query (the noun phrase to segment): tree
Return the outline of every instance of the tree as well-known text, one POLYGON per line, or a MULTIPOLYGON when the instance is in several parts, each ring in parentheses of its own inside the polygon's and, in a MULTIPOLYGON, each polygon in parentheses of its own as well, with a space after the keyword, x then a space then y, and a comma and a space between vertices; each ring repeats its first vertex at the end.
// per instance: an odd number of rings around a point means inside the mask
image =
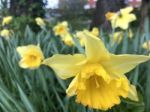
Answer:
POLYGON ((38 16, 43 17, 45 13, 44 8, 43 8, 45 4, 44 4, 43 0, 10 0, 10 6, 9 11, 11 15, 16 16, 20 16, 22 15, 27 16, 36 17, 38 16))
POLYGON ((149 13, 150 7, 150 0, 142 0, 141 11, 140 25, 140 31, 143 31, 144 27, 143 29, 144 25, 144 22, 147 17, 148 17, 150 12, 149 13))

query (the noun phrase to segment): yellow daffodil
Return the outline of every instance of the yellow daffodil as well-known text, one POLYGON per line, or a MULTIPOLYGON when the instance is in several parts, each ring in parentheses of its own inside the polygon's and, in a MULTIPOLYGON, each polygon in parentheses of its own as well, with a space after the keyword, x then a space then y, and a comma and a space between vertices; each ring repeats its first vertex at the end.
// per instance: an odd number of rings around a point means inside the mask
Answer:
POLYGON ((2 21, 2 24, 3 26, 9 24, 12 20, 12 16, 6 16, 8 17, 4 17, 2 21))
POLYGON ((123 34, 125 34, 121 31, 117 32, 115 32, 113 36, 112 42, 113 46, 115 43, 119 43, 118 44, 122 41, 123 37, 123 34))
POLYGON ((57 24, 53 29, 54 32, 56 36, 60 36, 65 35, 67 34, 69 30, 67 21, 63 21, 63 22, 57 24))
POLYGON ((57 24, 53 29, 54 32, 56 36, 60 36, 62 40, 65 44, 69 46, 73 46, 74 44, 74 42, 70 33, 69 32, 68 23, 65 21, 62 22, 57 24))
POLYGON ((111 24, 113 28, 115 28, 119 27, 123 29, 127 29, 129 25, 129 23, 135 20, 136 20, 136 16, 130 12, 134 11, 133 10, 133 8, 131 7, 127 7, 120 10, 120 11, 116 13, 112 12, 110 12, 106 13, 106 19, 112 22, 111 23, 111 24))
POLYGON ((42 27, 45 26, 45 22, 44 21, 41 17, 37 17, 35 20, 37 24, 38 25, 42 27))
MULTIPOLYGON (((125 33, 122 31, 117 31, 119 32, 114 32, 113 38, 112 41, 112 45, 114 45, 116 43, 120 44, 120 43, 123 39, 125 33)), ((130 40, 133 36, 132 30, 129 30, 128 33, 128 38, 130 38, 130 40)), ((111 36, 110 35, 110 37, 111 37, 111 36)))
POLYGON ((142 46, 142 48, 149 50, 150 50, 150 41, 146 42, 144 42, 142 46))
MULTIPOLYGON (((68 29, 68 25, 65 21, 60 24, 54 27, 55 35, 59 35, 64 43, 69 46, 74 46, 75 44, 72 37, 69 32, 68 29)), ((82 31, 78 31, 75 36, 76 38, 77 39, 78 39, 82 47, 83 46, 84 46, 82 38, 82 31)), ((91 32, 92 34, 98 37, 99 35, 99 29, 95 27, 94 27, 91 32)))
POLYGON ((7 38, 5 39, 9 39, 10 35, 11 37, 11 32, 7 29, 3 29, 0 33, 1 36, 7 38))
POLYGON ((128 32, 128 36, 131 40, 133 36, 133 33, 131 29, 130 28, 128 32))
POLYGON ((17 47, 17 52, 20 54, 21 58, 20 62, 19 63, 20 67, 24 68, 28 68, 32 69, 37 68, 41 65, 41 62, 44 58, 43 54, 39 46, 35 45, 29 45, 27 46, 23 46, 17 47))
POLYGON ((109 53, 107 49, 106 49, 102 40, 94 36, 91 32, 87 31, 83 31, 84 38, 85 50, 85 54, 79 54, 69 55, 57 54, 52 56, 52 57, 45 59, 43 63, 48 66, 51 67, 60 78, 65 79, 72 77, 75 77, 72 81, 68 88, 66 92, 67 92, 68 96, 76 95, 76 101, 84 105, 92 108, 105 110, 109 109, 115 105, 120 104, 120 97, 126 98, 130 98, 131 100, 138 101, 137 93, 136 90, 135 86, 131 84, 125 75, 125 73, 127 73, 137 66, 137 65, 146 61, 150 59, 150 57, 149 56, 139 55, 131 55, 127 54, 123 55, 117 55, 109 53))
POLYGON ((72 37, 68 32, 66 35, 62 35, 62 37, 61 37, 63 42, 67 45, 69 46, 73 46, 74 44, 74 42, 72 37))
POLYGON ((99 37, 99 29, 96 27, 94 27, 91 32, 92 34, 98 37, 99 37))

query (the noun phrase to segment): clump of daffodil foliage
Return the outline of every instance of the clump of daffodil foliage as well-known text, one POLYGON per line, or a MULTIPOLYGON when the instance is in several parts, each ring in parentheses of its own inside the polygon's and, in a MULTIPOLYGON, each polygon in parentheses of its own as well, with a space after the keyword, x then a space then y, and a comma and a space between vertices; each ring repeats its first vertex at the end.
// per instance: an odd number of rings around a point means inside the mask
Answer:
POLYGON ((75 26, 72 26, 66 21, 60 21, 50 27, 46 27, 50 24, 46 19, 40 17, 34 18, 34 24, 40 28, 40 32, 33 32, 29 26, 22 32, 18 30, 18 32, 9 26, 14 18, 10 16, 4 17, 1 22, 2 26, 0 33, 0 89, 0 111, 5 112, 149 112, 150 110, 150 77, 149 73, 150 71, 149 64, 150 57, 149 53, 150 47, 149 34, 150 36, 149 25, 149 19, 145 21, 144 33, 139 32, 139 28, 133 29, 130 25, 131 22, 136 22, 136 16, 133 12, 133 7, 126 7, 117 12, 110 12, 106 13, 106 17, 112 26, 112 32, 107 33, 100 29, 95 27, 90 31, 86 27, 82 30, 74 30, 70 28, 75 26))

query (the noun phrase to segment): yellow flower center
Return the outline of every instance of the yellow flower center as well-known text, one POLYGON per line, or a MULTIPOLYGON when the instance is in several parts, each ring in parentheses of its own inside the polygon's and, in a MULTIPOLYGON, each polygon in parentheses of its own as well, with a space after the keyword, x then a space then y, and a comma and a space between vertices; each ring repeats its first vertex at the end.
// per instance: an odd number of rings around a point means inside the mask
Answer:
POLYGON ((42 59, 42 57, 40 56, 41 55, 36 52, 32 51, 32 54, 30 51, 30 53, 25 55, 22 59, 21 61, 22 65, 26 67, 27 66, 29 66, 31 68, 35 68, 39 66, 40 66, 42 59))
POLYGON ((109 82, 110 80, 110 76, 109 75, 105 70, 102 65, 98 64, 88 64, 85 66, 84 67, 81 72, 81 77, 84 78, 89 78, 95 76, 99 76, 103 78, 106 82, 109 82))
POLYGON ((67 33, 67 29, 63 26, 60 26, 57 30, 56 32, 60 35, 63 35, 67 33))
POLYGON ((58 30, 59 32, 63 32, 64 30, 63 26, 62 28, 61 26, 58 30))
POLYGON ((29 55, 29 59, 31 59, 33 61, 37 59, 37 56, 31 55, 29 55))

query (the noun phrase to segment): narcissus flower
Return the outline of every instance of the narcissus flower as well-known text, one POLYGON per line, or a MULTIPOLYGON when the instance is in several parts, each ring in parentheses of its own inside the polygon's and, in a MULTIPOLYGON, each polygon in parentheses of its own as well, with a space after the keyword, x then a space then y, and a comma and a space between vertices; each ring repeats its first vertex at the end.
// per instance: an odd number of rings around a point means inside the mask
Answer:
POLYGON ((130 12, 134 11, 133 10, 133 8, 131 7, 128 7, 124 8, 119 11, 115 13, 114 12, 110 12, 106 13, 106 19, 110 21, 113 28, 115 28, 119 27, 123 29, 127 29, 129 25, 129 23, 135 20, 136 20, 136 16, 130 12))
POLYGON ((118 44, 122 41, 123 37, 123 34, 125 34, 121 31, 117 31, 119 32, 115 32, 113 36, 112 42, 113 46, 115 43, 119 43, 118 44))
POLYGON ((54 32, 56 36, 60 36, 62 40, 65 44, 69 46, 73 46, 74 44, 73 38, 72 37, 69 31, 68 25, 69 24, 65 21, 62 22, 57 24, 53 29, 54 32))
POLYGON ((63 22, 57 24, 53 29, 54 32, 56 36, 62 36, 67 34, 69 30, 67 21, 63 21, 63 22))
POLYGON ((39 46, 40 45, 29 45, 27 46, 23 46, 17 47, 17 51, 20 55, 21 57, 21 59, 19 63, 20 67, 24 68, 28 68, 32 69, 37 68, 41 65, 41 63, 44 58, 43 54, 39 46))
POLYGON ((2 24, 3 26, 9 24, 12 20, 12 16, 6 16, 8 17, 4 17, 2 21, 2 24))
POLYGON ((131 40, 132 39, 134 35, 131 29, 130 28, 128 32, 128 36, 131 40))
POLYGON ((37 24, 38 25, 42 27, 45 26, 45 22, 44 21, 41 17, 37 17, 35 20, 37 24))
POLYGON ((73 46, 74 44, 73 38, 70 33, 68 33, 66 34, 61 36, 62 41, 67 45, 69 46, 73 46))
POLYGON ((142 46, 142 48, 149 50, 150 50, 150 41, 146 42, 144 42, 142 46))
MULTIPOLYGON (((123 39, 125 33, 122 31, 117 31, 119 32, 114 32, 112 41, 112 45, 116 44, 115 43, 119 44, 123 39)), ((128 33, 128 35, 127 35, 130 40, 133 36, 132 30, 129 30, 128 33)), ((110 37, 111 37, 111 36, 110 35, 110 37)))
POLYGON ((84 105, 92 108, 105 110, 109 109, 113 106, 121 103, 120 98, 121 97, 126 98, 130 98, 131 100, 138 101, 137 93, 136 90, 135 86, 131 84, 125 75, 125 73, 129 72, 139 64, 146 61, 150 59, 150 57, 149 56, 139 55, 127 55, 129 54, 121 55, 116 55, 109 53, 107 49, 105 47, 103 41, 98 38, 94 36, 91 32, 85 31, 83 32, 84 38, 85 50, 85 54, 64 55, 60 54, 53 55, 53 56, 47 59, 45 59, 43 63, 48 66, 51 67, 60 78, 65 79, 72 77, 75 77, 72 81, 68 88, 66 92, 68 96, 76 95, 76 101, 84 105))
POLYGON ((11 31, 10 31, 7 29, 3 29, 0 33, 1 36, 7 38, 5 39, 9 39, 9 38, 11 35, 11 31))

